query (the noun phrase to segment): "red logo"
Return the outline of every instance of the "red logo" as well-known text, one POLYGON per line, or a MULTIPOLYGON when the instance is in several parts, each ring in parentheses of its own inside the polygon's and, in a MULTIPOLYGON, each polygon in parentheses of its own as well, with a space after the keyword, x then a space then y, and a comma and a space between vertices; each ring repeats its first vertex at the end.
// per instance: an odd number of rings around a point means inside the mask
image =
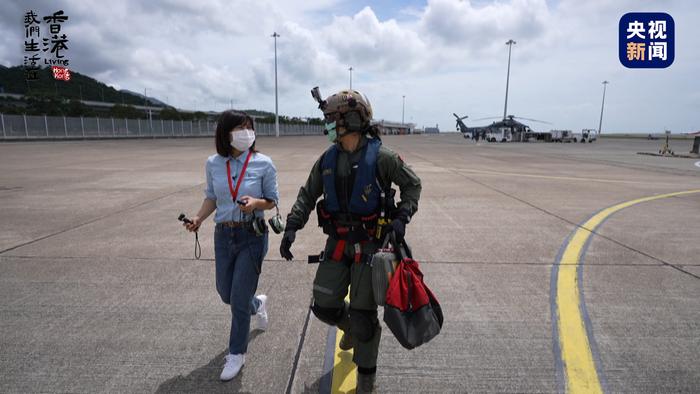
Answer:
POLYGON ((52 66, 52 70, 54 79, 58 80, 69 81, 71 76, 70 71, 68 68, 57 66, 52 66))

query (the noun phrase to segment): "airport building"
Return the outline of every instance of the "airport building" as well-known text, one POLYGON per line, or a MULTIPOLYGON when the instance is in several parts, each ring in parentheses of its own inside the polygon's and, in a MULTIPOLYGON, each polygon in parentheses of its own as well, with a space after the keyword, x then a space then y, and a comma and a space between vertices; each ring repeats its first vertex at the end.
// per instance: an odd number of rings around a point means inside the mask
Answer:
POLYGON ((439 134, 440 132, 438 127, 437 125, 434 127, 425 127, 424 132, 426 134, 439 134))
POLYGON ((408 123, 394 122, 381 119, 379 120, 373 120, 371 124, 378 127, 382 135, 391 135, 414 134, 415 132, 415 123, 408 123))

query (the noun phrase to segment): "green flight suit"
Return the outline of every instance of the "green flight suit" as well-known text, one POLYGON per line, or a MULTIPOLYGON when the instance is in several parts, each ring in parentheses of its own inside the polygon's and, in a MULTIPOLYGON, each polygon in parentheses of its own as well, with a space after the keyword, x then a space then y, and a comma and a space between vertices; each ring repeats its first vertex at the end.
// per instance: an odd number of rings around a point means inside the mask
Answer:
MULTIPOLYGON (((338 261, 331 260, 338 241, 329 236, 324 249, 325 259, 319 263, 313 286, 313 295, 315 304, 324 308, 344 308, 346 295, 350 286, 350 320, 337 323, 340 329, 346 330, 361 320, 374 326, 374 332, 370 339, 364 342, 355 340, 353 361, 361 368, 376 368, 381 329, 377 317, 377 306, 373 298, 371 279, 371 267, 364 263, 354 263, 355 245, 349 242, 346 244, 342 258, 338 261)), ((381 145, 377 160, 377 177, 383 189, 387 190, 393 183, 399 187, 400 199, 397 207, 406 211, 411 216, 417 211, 421 188, 420 179, 403 161, 397 154, 381 145)), ((296 201, 287 218, 287 229, 299 230, 304 227, 319 198, 323 193, 323 181, 321 171, 322 155, 314 165, 305 185, 301 187, 296 201)), ((363 135, 355 152, 349 153, 339 147, 336 172, 339 177, 350 176, 351 166, 361 160, 367 140, 363 135)), ((372 255, 380 245, 378 241, 370 241, 361 245, 361 254, 372 255)), ((351 198, 347 195, 347 202, 351 198)), ((351 188, 346 192, 351 193, 351 188)))

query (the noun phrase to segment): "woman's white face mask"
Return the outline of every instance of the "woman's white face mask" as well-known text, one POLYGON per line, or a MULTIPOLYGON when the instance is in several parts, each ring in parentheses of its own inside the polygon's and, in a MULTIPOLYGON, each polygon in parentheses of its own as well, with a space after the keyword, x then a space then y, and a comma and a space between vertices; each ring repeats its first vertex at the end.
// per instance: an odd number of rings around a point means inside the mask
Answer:
POLYGON ((242 152, 247 150, 251 147, 255 140, 255 132, 250 129, 242 129, 242 130, 231 131, 231 146, 237 150, 242 152))

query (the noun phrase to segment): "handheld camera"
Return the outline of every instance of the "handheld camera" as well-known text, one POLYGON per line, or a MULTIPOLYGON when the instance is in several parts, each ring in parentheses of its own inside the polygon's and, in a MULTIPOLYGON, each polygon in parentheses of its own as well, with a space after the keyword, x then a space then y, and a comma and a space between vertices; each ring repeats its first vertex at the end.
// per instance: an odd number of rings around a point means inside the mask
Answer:
POLYGON ((193 222, 189 219, 188 219, 184 213, 180 213, 179 217, 178 215, 178 220, 188 224, 193 224, 193 222))
MULTIPOLYGON (((201 246, 198 239, 198 234, 197 230, 195 230, 195 246, 194 255, 197 260, 201 257, 201 246)), ((178 220, 184 223, 191 224, 193 224, 192 220, 186 217, 185 213, 180 213, 178 217, 178 220)))

